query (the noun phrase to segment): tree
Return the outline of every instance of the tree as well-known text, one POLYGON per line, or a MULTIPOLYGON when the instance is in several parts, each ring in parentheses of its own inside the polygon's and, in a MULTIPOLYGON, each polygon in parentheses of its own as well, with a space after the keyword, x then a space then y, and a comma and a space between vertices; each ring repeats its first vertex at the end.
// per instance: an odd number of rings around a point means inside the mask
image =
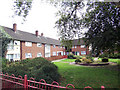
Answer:
POLYGON ((12 39, 10 35, 9 35, 5 32, 3 27, 1 25, 0 28, 0 43, 1 41, 0 45, 1 43, 0 50, 2 50, 2 55, 0 56, 5 57, 6 55, 6 53, 8 44, 8 42, 9 44, 12 39))
POLYGON ((120 18, 119 14, 120 12, 120 8, 117 7, 115 3, 108 3, 102 2, 88 3, 87 13, 86 14, 82 14, 82 18, 80 18, 77 12, 78 12, 80 5, 80 3, 78 2, 74 3, 70 3, 73 4, 68 8, 63 11, 60 12, 60 18, 56 23, 57 28, 59 29, 61 34, 62 38, 67 39, 73 39, 76 34, 78 34, 79 37, 81 34, 81 29, 84 28, 88 28, 88 32, 85 33, 86 43, 88 45, 92 44, 92 52, 99 53, 101 51, 107 51, 112 52, 116 50, 119 51, 120 49, 120 21, 119 23, 120 18))
MULTIPOLYGON (((86 28, 88 28, 88 31, 85 35, 87 45, 88 45, 92 44, 93 52, 95 52, 99 53, 101 50, 104 51, 106 50, 110 52, 115 50, 120 51, 120 29, 119 31, 120 25, 120 21, 119 23, 120 18, 119 16, 120 10, 119 5, 120 3, 108 2, 91 2, 90 4, 89 0, 88 0, 87 5, 87 13, 83 13, 82 10, 85 7, 84 0, 82 0, 79 2, 74 1, 62 2, 59 1, 58 3, 53 1, 54 0, 48 0, 51 2, 55 5, 57 5, 59 4, 61 8, 58 12, 59 19, 56 22, 56 26, 59 30, 60 35, 62 40, 67 41, 65 40, 70 40, 74 39, 75 36, 78 35, 78 37, 81 37, 83 30, 81 29, 86 28), (118 8, 117 6, 118 4, 118 8)), ((16 7, 19 7, 22 5, 25 6, 21 3, 17 2, 16 7)), ((25 3, 29 8, 31 5, 30 3, 29 5, 25 3)), ((20 11, 19 12, 20 8, 18 8, 18 13, 23 11, 20 11)), ((25 14, 25 12, 24 11, 28 9, 22 9, 25 14)), ((22 15, 23 14, 19 13, 18 15, 22 15)), ((27 13, 25 17, 28 15, 27 13)), ((22 1, 25 2, 25 0, 22 1)), ((70 44, 65 44, 68 45, 70 44)), ((29 9, 28 10, 29 12, 29 9)))
POLYGON ((119 51, 120 49, 120 21, 119 23, 120 18, 119 13, 120 15, 120 8, 119 8, 113 3, 108 3, 100 2, 98 3, 93 3, 92 6, 91 5, 89 9, 88 7, 88 11, 87 13, 82 20, 83 20, 82 25, 88 28, 88 32, 86 33, 85 34, 87 39, 86 40, 87 45, 92 44, 92 49, 93 47, 92 51, 97 53, 98 55, 100 52, 101 51, 106 51, 110 52, 119 51), (95 9, 93 10, 90 9, 93 5, 95 9))

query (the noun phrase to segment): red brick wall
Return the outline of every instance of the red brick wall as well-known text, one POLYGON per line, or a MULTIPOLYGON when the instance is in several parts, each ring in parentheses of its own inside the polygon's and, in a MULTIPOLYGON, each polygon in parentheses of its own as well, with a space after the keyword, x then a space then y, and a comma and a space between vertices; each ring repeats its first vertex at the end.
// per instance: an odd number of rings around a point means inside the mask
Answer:
POLYGON ((21 59, 25 59, 25 53, 32 53, 32 58, 33 58, 37 57, 37 53, 42 53, 42 57, 46 56, 44 54, 45 49, 44 51, 44 49, 45 45, 43 44, 42 43, 42 47, 37 47, 37 43, 32 43, 32 46, 31 47, 25 46, 25 42, 23 40, 21 43, 21 59))
POLYGON ((74 48, 76 47, 72 48, 72 52, 79 52, 81 56, 81 51, 88 51, 86 53, 88 56, 89 52, 88 47, 86 48, 81 48, 80 44, 79 46, 78 44, 76 48, 74 48))
POLYGON ((53 45, 51 45, 51 56, 53 56, 53 52, 56 52, 56 56, 57 55, 57 51, 61 51, 65 52, 65 49, 63 47, 61 48, 60 49, 58 45, 57 44, 55 48, 54 49, 53 45))

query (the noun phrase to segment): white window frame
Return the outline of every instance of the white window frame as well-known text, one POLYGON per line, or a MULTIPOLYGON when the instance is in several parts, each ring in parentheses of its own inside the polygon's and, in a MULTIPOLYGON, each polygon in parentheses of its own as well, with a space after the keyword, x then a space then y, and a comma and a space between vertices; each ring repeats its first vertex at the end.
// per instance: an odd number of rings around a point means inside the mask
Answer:
POLYGON ((56 56, 56 52, 53 52, 52 55, 55 56, 56 56))
POLYGON ((81 48, 85 48, 85 45, 81 45, 81 48))
POLYGON ((14 54, 14 58, 17 59, 21 58, 20 57, 20 54, 18 53, 16 54, 14 54))
POLYGON ((32 58, 32 53, 25 53, 25 58, 32 58), (26 57, 26 55, 27 55, 27 56, 26 57))
POLYGON ((20 45, 20 41, 16 41, 15 39, 14 44, 15 45, 20 45))
POLYGON ((74 47, 77 48, 76 44, 74 47))
POLYGON ((81 55, 86 55, 86 51, 81 51, 81 55))
POLYGON ((37 53, 37 57, 42 57, 42 53, 37 53))
POLYGON ((74 48, 74 46, 71 47, 74 48))
POLYGON ((56 48, 56 45, 53 45, 53 48, 56 48))
POLYGON ((13 50, 14 48, 14 42, 12 41, 11 40, 7 47, 7 50, 13 50))
POLYGON ((32 42, 25 42, 25 46, 29 46, 30 48, 32 46, 32 42))
POLYGON ((41 43, 37 43, 37 47, 42 47, 42 44, 41 43))

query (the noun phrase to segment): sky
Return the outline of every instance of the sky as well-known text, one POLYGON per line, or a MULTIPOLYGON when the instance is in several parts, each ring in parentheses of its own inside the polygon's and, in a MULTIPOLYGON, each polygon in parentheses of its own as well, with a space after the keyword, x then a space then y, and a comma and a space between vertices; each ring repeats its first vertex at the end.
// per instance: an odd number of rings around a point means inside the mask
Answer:
POLYGON ((34 0, 32 7, 32 8, 29 13, 29 14, 26 19, 28 20, 24 22, 23 21, 23 19, 21 17, 15 16, 13 19, 12 15, 14 15, 14 11, 12 10, 13 8, 13 0, 0 0, 0 25, 12 28, 14 23, 18 24, 17 25, 17 29, 23 31, 29 32, 34 34, 37 29, 39 33, 39 36, 42 32, 43 33, 45 37, 49 37, 51 38, 58 39, 59 37, 57 32, 57 28, 54 28, 55 24, 56 19, 57 20, 55 12, 56 14, 57 12, 57 8, 56 8, 48 3, 42 2, 39 1, 41 0, 34 0), (21 23, 23 22, 23 24, 21 23))

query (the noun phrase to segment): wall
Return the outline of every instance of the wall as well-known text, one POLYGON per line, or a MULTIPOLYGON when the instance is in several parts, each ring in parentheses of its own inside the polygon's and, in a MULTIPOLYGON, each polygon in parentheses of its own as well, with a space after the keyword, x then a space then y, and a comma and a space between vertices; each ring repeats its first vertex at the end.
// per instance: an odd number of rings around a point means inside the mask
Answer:
POLYGON ((20 60, 20 41, 14 40, 13 42, 12 40, 10 44, 8 44, 8 47, 12 47, 12 49, 7 49, 6 57, 8 60, 8 55, 13 55, 13 59, 14 61, 19 60, 20 60), (17 53, 17 59, 15 56, 17 53), (18 56, 19 56, 19 57, 18 58, 18 56))
POLYGON ((42 53, 42 57, 46 56, 45 55, 44 52, 45 50, 44 49, 45 45, 43 43, 41 47, 37 47, 37 43, 32 43, 32 46, 31 47, 25 46, 25 41, 21 41, 21 59, 25 59, 25 53, 32 53, 32 58, 33 58, 37 57, 37 53, 42 53))
POLYGON ((57 45, 56 46, 54 49, 53 45, 51 45, 51 56, 53 56, 53 52, 56 52, 56 56, 57 56, 57 52, 61 52, 59 51, 65 52, 65 50, 62 46, 62 48, 57 45))
POLYGON ((72 52, 79 52, 81 56, 81 51, 86 51, 86 55, 90 54, 89 53, 89 51, 88 47, 86 48, 81 48, 80 44, 79 46, 78 44, 76 48, 72 48, 72 52))

